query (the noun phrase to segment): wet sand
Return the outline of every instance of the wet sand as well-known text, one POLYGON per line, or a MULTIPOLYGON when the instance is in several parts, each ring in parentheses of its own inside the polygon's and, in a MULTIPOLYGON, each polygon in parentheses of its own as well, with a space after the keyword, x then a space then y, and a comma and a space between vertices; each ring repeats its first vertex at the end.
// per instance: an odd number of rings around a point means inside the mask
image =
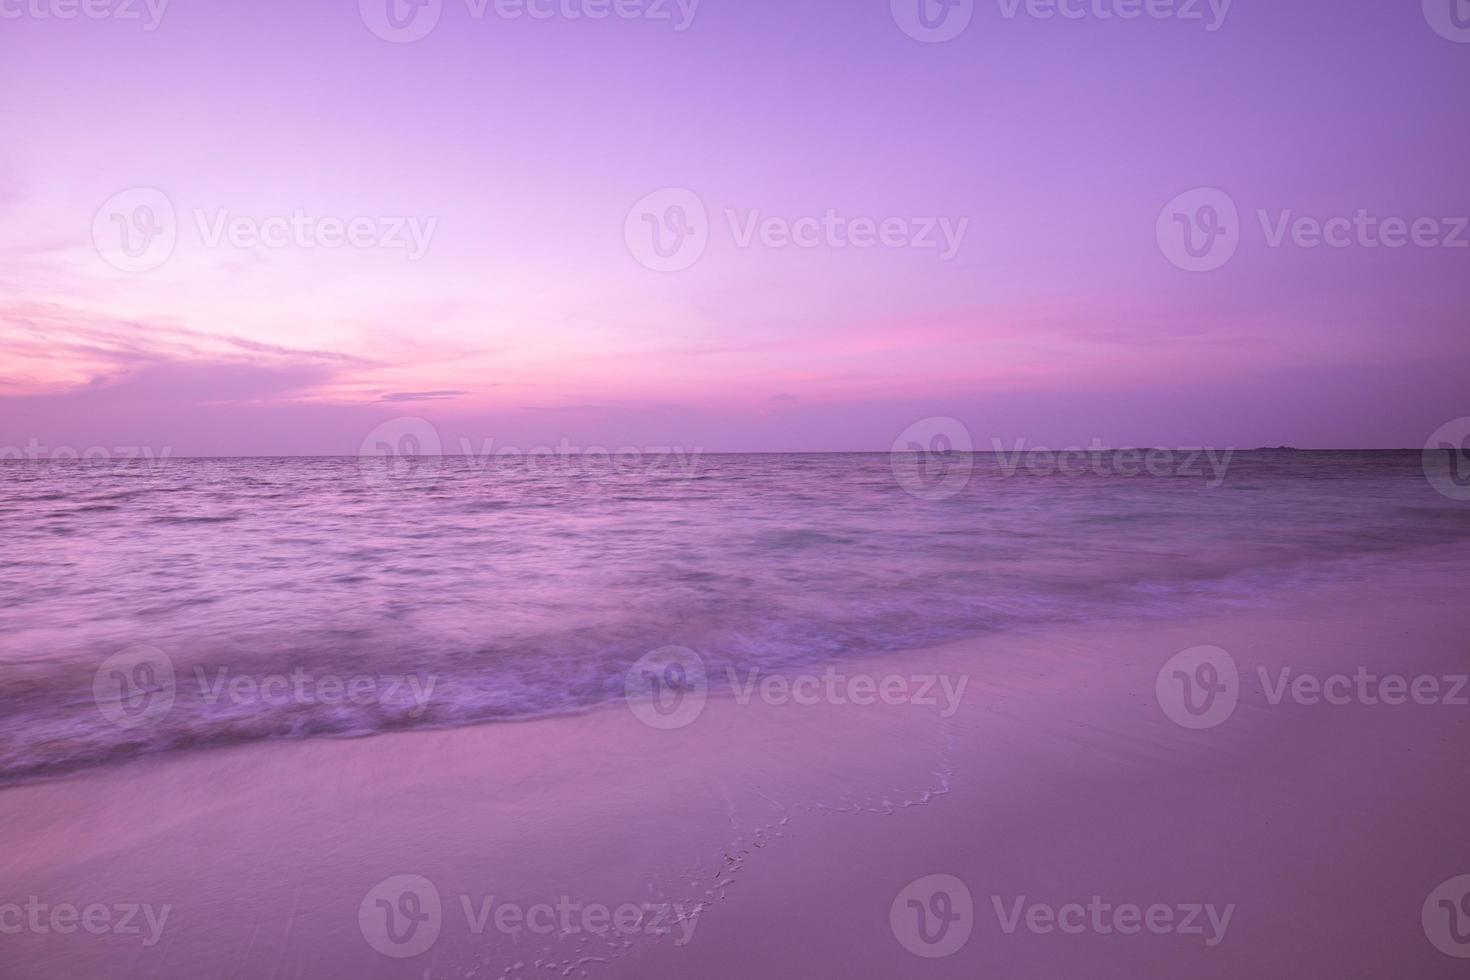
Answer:
MULTIPOLYGON (((1469 706, 1441 703, 1309 703, 1268 697, 1282 678, 1366 672, 1440 678, 1440 702, 1470 666, 1470 619, 1462 564, 1442 563, 1278 596, 1274 605, 1175 622, 1062 628, 1000 635, 840 668, 841 691, 857 676, 902 677, 912 693, 931 677, 966 683, 963 701, 949 718, 941 704, 771 703, 717 696, 683 728, 655 729, 621 703, 572 717, 358 739, 271 743, 169 755, 0 791, 6 845, 0 859, 0 977, 93 978, 827 977, 1455 977, 1467 966, 1433 946, 1420 910, 1440 883, 1470 871, 1469 706), (1155 683, 1170 657, 1203 644, 1226 650, 1239 670, 1238 704, 1220 724, 1195 729, 1170 720, 1155 683)), ((1186 663, 1184 674, 1204 682, 1220 677, 1186 663)))

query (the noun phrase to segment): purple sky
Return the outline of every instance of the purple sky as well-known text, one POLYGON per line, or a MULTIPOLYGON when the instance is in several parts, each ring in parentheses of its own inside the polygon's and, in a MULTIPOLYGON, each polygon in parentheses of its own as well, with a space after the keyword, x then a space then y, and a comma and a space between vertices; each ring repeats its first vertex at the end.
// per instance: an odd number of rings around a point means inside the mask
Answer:
MULTIPOLYGON (((454 444, 699 447, 707 450, 888 449, 902 430, 928 415, 962 419, 976 444, 1170 444, 1416 447, 1445 420, 1470 413, 1470 231, 1459 227, 1470 210, 1470 44, 1435 3, 1243 0, 1183 17, 1105 18, 1130 0, 1067 0, 1081 18, 1038 17, 1006 0, 980 0, 961 34, 926 44, 901 30, 917 1, 707 0, 657 3, 670 17, 506 18, 462 0, 443 0, 433 30, 410 44, 375 36, 387 3, 190 0, 133 4, 139 19, 55 17, 71 0, 0 1, 0 339, 0 446, 151 446, 179 454, 354 453, 372 428, 399 415, 427 418, 454 444), (1195 188, 1220 188, 1237 210, 1235 252, 1193 272, 1168 232, 1175 220, 1204 221, 1195 188), (667 188, 692 190, 706 215, 684 214, 707 247, 658 272, 643 214, 669 221, 667 188), (827 214, 891 228, 891 241, 856 248, 857 230, 816 234, 809 248, 781 242, 781 226, 741 242, 750 214, 786 223, 827 214), (1352 218, 1364 211, 1372 231, 1338 225, 1343 247, 1318 245, 1291 220, 1352 218), (1375 248, 1385 218, 1418 225, 1421 244, 1375 248), (143 202, 167 235, 135 238, 143 202), (331 226, 357 222, 359 242, 333 247, 331 226)), ((644 15, 657 0, 617 0, 644 15)))

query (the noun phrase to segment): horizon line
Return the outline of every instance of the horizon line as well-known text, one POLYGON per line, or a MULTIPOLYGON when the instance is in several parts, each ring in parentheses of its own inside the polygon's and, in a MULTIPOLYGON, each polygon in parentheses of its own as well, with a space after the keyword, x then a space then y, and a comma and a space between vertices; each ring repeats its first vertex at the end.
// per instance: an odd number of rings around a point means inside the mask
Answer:
MULTIPOLYGON (((1423 453, 1425 447, 1292 447, 1288 446, 1243 448, 1234 446, 1173 445, 1095 447, 1071 446, 1039 446, 1012 450, 935 450, 932 454, 981 455, 1001 456, 1037 452, 1064 453, 1098 453, 1132 451, 1185 451, 1250 453, 1423 453)), ((256 459, 361 459, 388 458, 379 454, 349 453, 253 453, 198 455, 174 455, 165 449, 163 454, 151 456, 114 457, 19 458, 0 455, 0 463, 83 462, 108 462, 167 458, 181 460, 256 459)), ((709 456, 772 456, 848 455, 889 456, 930 452, 922 450, 707 450, 696 449, 634 450, 638 455, 659 456, 678 456, 693 453, 709 456)), ((596 452, 518 451, 514 453, 467 454, 463 453, 430 453, 412 454, 415 458, 482 459, 488 456, 509 458, 575 456, 605 456, 610 458, 625 454, 618 451, 596 452)))

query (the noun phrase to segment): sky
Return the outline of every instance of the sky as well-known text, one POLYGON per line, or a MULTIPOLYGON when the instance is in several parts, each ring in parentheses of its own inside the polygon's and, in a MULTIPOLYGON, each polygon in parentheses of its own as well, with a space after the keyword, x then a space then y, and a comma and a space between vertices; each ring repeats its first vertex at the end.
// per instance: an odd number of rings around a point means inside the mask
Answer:
POLYGON ((1462 0, 949 0, 257 0, 0 0, 0 406, 0 447, 146 447, 179 455, 354 454, 374 429, 405 417, 427 420, 449 445, 696 448, 706 451, 887 450, 913 424, 955 418, 975 444, 1417 447, 1446 420, 1470 414, 1470 182, 1470 4, 1462 0))

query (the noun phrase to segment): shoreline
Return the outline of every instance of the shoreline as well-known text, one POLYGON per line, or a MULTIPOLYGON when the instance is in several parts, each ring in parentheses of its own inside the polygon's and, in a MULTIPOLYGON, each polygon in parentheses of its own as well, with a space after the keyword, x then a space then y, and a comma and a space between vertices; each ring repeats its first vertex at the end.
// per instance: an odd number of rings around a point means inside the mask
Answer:
POLYGON ((599 977, 1187 975, 1459 976, 1462 963, 1434 949, 1419 918, 1432 888, 1470 868, 1460 820, 1470 792, 1443 774, 1464 771, 1470 708, 1444 703, 1307 703, 1290 683, 1270 702, 1282 668, 1321 679, 1356 670, 1442 677, 1470 670, 1462 581, 1413 566, 1370 580, 1292 591, 1266 612, 1234 610, 1179 620, 1010 632, 843 666, 867 675, 968 677, 962 707, 949 718, 918 704, 798 704, 711 697, 691 723, 657 730, 617 703, 573 715, 340 739, 281 740, 166 754, 0 789, 0 811, 11 846, 0 860, 0 903, 134 906, 139 935, 26 930, 3 938, 9 962, 26 977, 599 977), (1199 729, 1171 721, 1156 684, 1170 658, 1199 646, 1226 650, 1238 667, 1239 696, 1227 718, 1199 729), (373 890, 404 874, 430 883, 440 902, 435 940, 416 956, 384 955, 373 890), (970 892, 969 939, 944 958, 908 931, 899 896, 933 874, 960 880, 970 892), (1170 931, 1118 930, 1118 909, 1135 906, 1159 928, 1171 908, 1170 931), (549 934, 534 909, 563 905, 549 934), (169 907, 151 946, 147 929, 169 907))
MULTIPOLYGON (((451 694, 447 716, 426 721, 415 717, 426 708, 436 711, 435 690, 459 683, 460 678, 439 673, 437 667, 406 673, 383 673, 380 663, 367 672, 354 671, 349 660, 320 659, 314 667, 279 667, 293 659, 267 660, 261 671, 234 670, 234 665, 250 663, 240 657, 194 662, 166 656, 161 648, 142 643, 128 649, 153 652, 177 678, 178 703, 171 709, 185 727, 153 725, 138 729, 142 741, 129 737, 133 729, 102 722, 91 700, 94 666, 80 662, 56 662, 49 669, 76 674, 66 707, 79 709, 95 727, 66 730, 73 718, 15 715, 10 732, 0 743, 0 795, 12 788, 82 776, 152 758, 303 740, 348 741, 416 731, 445 731, 487 725, 535 723, 599 712, 623 704, 623 694, 603 693, 600 699, 476 716, 473 711, 456 717, 451 694), (334 683, 341 696, 353 683, 366 682, 389 703, 398 684, 406 715, 387 722, 367 715, 290 718, 280 709, 307 702, 324 711, 339 703, 289 697, 271 702, 263 695, 275 680, 283 691, 301 674, 324 692, 334 683), (53 757, 21 762, 38 724, 61 748, 53 757), (237 709, 253 702, 223 698, 225 682, 253 684, 261 711, 255 716, 237 709), (215 716, 198 713, 206 703, 215 716)), ((706 659, 710 698, 729 698, 757 677, 802 677, 829 672, 860 675, 874 666, 926 654, 926 650, 1003 643, 1012 636, 1020 643, 1055 632, 1160 628, 1176 622, 1232 615, 1287 615, 1294 598, 1413 568, 1417 576, 1456 575, 1470 565, 1470 543, 1450 541, 1393 552, 1364 552, 1275 571, 1273 583, 1254 582, 1239 574, 1213 582, 1199 594, 1156 595, 1115 614, 1052 622, 1006 621, 971 634, 936 639, 932 646, 853 652, 844 658, 785 663, 771 668, 706 659)), ((28 684, 26 673, 46 666, 16 661, 11 685, 28 684)))

